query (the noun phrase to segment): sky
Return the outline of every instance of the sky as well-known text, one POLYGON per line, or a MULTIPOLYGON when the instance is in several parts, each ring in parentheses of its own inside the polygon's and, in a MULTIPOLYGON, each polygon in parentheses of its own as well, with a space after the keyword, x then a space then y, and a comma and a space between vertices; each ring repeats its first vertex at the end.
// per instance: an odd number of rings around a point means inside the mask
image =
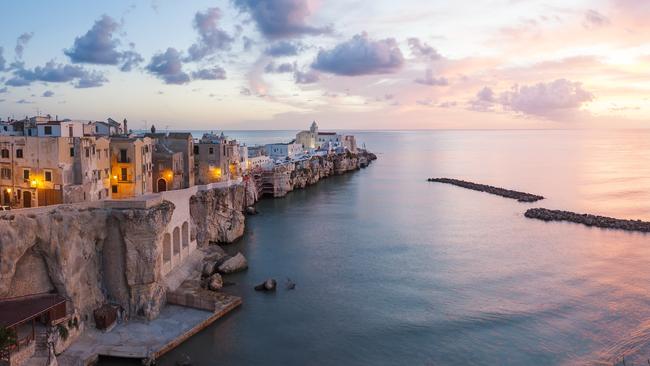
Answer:
POLYGON ((650 0, 426 0, 225 0, 197 1, 158 0, 68 1, 30 0, 26 1, 0 1, 3 23, 0 35, 0 118, 5 119, 42 114, 82 120, 128 119, 132 128, 185 129, 302 129, 316 119, 323 128, 353 129, 642 128, 650 127, 650 0))

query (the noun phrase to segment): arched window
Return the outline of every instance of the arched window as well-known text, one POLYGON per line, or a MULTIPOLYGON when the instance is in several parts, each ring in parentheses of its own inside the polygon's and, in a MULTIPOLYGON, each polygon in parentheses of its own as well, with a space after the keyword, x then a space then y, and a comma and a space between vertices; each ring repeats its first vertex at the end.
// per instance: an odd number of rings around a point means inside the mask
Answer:
POLYGON ((184 247, 188 247, 189 245, 189 234, 188 223, 187 221, 182 224, 182 246, 184 247))
POLYGON ((169 262, 171 259, 171 236, 168 232, 164 235, 163 246, 163 259, 165 263, 169 262))
POLYGON ((173 231, 173 251, 174 255, 179 254, 180 252, 180 244, 181 246, 180 239, 180 229, 177 227, 175 227, 173 231))

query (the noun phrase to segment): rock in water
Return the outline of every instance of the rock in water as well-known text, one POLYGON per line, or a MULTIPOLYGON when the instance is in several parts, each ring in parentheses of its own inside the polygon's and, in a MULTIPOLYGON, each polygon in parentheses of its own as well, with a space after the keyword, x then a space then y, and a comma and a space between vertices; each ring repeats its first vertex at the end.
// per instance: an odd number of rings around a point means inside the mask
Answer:
POLYGON ((296 284, 289 278, 287 278, 286 287, 289 290, 294 290, 296 286, 296 284))
POLYGON ((246 209, 246 213, 249 215, 256 215, 258 213, 255 207, 253 206, 248 206, 246 209))
POLYGON ((223 286, 223 281, 221 275, 217 273, 214 273, 210 278, 208 282, 208 289, 212 291, 216 291, 220 290, 223 286))
POLYGON ((241 253, 237 253, 234 257, 230 258, 225 261, 218 267, 218 271, 223 274, 228 274, 242 271, 248 268, 246 259, 241 253))
POLYGON ((202 273, 202 277, 209 277, 213 274, 215 273, 215 262, 205 262, 203 266, 202 273))
POLYGON ((277 283, 275 279, 270 278, 261 283, 253 288, 257 291, 275 291, 277 286, 277 283))

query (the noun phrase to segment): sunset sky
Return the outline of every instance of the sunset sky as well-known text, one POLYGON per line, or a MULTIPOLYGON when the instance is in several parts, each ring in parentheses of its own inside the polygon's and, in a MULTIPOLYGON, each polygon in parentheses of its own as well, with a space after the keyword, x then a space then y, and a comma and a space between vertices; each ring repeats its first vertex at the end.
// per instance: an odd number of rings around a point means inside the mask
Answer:
POLYGON ((2 27, 0 34, 0 116, 18 118, 39 113, 77 119, 128 118, 133 129, 152 124, 171 129, 294 129, 307 127, 314 118, 327 128, 354 129, 485 128, 567 128, 650 127, 650 0, 462 0, 458 1, 386 0, 345 0, 101 1, 1 1, 2 27))

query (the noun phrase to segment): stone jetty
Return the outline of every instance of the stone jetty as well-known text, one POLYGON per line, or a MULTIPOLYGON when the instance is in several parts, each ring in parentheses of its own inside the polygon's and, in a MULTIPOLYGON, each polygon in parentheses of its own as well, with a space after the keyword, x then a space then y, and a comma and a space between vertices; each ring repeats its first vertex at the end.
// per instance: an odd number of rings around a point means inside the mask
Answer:
POLYGON ((515 199, 520 202, 535 202, 544 199, 543 196, 522 192, 486 185, 456 179, 446 178, 429 178, 427 182, 435 182, 449 184, 464 188, 488 193, 512 199, 515 199))
POLYGON ((567 211, 555 210, 551 210, 543 208, 535 208, 525 211, 525 217, 546 221, 564 221, 602 228, 643 232, 647 233, 650 232, 650 222, 638 220, 617 219, 609 217, 586 214, 581 214, 567 211))

